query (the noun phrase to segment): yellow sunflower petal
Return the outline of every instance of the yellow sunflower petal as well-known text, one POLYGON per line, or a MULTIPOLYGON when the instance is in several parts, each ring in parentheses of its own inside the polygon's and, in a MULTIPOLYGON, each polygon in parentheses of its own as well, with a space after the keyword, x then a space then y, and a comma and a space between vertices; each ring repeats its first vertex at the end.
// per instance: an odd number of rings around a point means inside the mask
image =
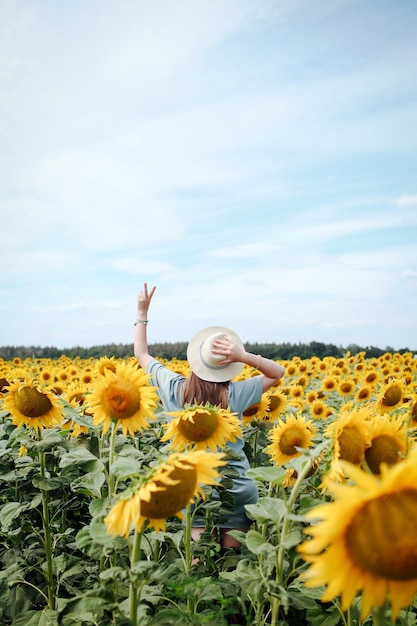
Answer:
POLYGON ((234 442, 243 435, 238 416, 229 410, 209 405, 187 407, 179 411, 167 414, 175 418, 168 424, 163 426, 167 431, 161 439, 163 441, 173 440, 169 448, 182 451, 191 446, 197 450, 213 450, 224 447, 228 441, 234 442))
POLYGON ((121 426, 123 434, 133 436, 145 428, 148 424, 148 420, 153 418, 155 409, 159 403, 156 389, 150 384, 148 375, 133 362, 119 362, 114 371, 106 367, 101 375, 94 380, 92 393, 88 401, 88 407, 94 417, 94 425, 103 425, 103 433, 107 432, 113 420, 117 427, 121 426))
POLYGON ((406 459, 391 467, 382 464, 380 478, 369 474, 354 465, 343 462, 343 471, 350 480, 344 484, 329 484, 334 501, 320 505, 309 512, 307 516, 313 523, 305 532, 312 537, 297 548, 310 566, 303 576, 306 586, 327 586, 322 599, 329 601, 341 594, 343 611, 348 609, 358 592, 362 592, 362 620, 366 617, 374 607, 380 607, 387 601, 391 602, 392 615, 394 620, 401 609, 411 603, 417 591, 417 539, 414 522, 417 515, 417 451, 413 448, 406 459))

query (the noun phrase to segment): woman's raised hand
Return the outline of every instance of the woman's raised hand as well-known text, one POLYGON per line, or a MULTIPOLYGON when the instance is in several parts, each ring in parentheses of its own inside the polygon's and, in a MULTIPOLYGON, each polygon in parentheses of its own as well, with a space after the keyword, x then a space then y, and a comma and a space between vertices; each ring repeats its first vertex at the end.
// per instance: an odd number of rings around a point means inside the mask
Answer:
POLYGON ((144 283, 143 290, 139 292, 137 300, 138 302, 138 313, 141 315, 146 315, 148 311, 149 306, 157 286, 153 286, 149 292, 147 283, 144 283))

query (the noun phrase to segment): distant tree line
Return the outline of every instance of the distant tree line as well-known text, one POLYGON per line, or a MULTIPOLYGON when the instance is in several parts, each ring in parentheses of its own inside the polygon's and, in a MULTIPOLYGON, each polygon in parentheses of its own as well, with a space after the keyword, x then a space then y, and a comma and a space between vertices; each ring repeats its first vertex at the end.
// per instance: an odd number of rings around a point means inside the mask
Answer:
MULTIPOLYGON (((356 344, 350 344, 345 347, 315 341, 308 343, 246 343, 245 346, 248 351, 255 353, 259 353, 268 358, 279 360, 288 360, 296 357, 307 359, 316 356, 321 359, 328 356, 337 357, 344 357, 348 351, 352 356, 364 351, 367 358, 378 357, 385 353, 403 353, 408 352, 417 353, 417 348, 413 350, 406 348, 395 350, 389 346, 384 349, 373 346, 362 347, 356 344)), ((76 357, 83 359, 107 357, 123 358, 133 356, 133 344, 118 344, 99 345, 87 348, 79 346, 62 349, 50 346, 45 347, 35 346, 8 346, 0 347, 0 359, 11 360, 16 357, 21 359, 32 358, 47 358, 55 360, 64 355, 72 359, 76 357)), ((176 358, 182 360, 186 360, 187 342, 179 342, 175 343, 155 343, 149 345, 149 351, 153 356, 170 360, 176 358)))

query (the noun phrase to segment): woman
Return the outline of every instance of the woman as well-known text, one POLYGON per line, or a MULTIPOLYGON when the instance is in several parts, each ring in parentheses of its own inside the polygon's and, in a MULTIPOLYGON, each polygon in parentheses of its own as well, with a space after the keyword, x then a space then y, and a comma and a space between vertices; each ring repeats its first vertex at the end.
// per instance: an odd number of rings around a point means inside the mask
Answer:
MULTIPOLYGON (((192 372, 187 378, 166 368, 148 353, 147 336, 148 311, 156 286, 149 291, 146 282, 143 289, 138 295, 138 318, 135 324, 134 353, 140 364, 150 376, 150 382, 156 387, 165 413, 181 410, 186 404, 190 405, 210 403, 215 406, 220 406, 238 414, 240 419, 247 408, 259 402, 263 393, 280 380, 286 369, 274 361, 247 352, 238 336, 231 330, 218 326, 204 329, 192 338, 188 345, 187 358, 192 372), (259 370, 260 375, 236 382, 231 382, 243 368, 245 363, 259 370)), ((234 512, 220 525, 222 548, 239 547, 240 543, 228 534, 229 530, 236 529, 246 532, 250 524, 244 508, 246 504, 256 503, 258 496, 256 484, 245 474, 250 465, 243 450, 244 442, 242 438, 227 444, 241 459, 228 463, 239 472, 239 477, 233 479, 233 486, 230 490, 235 502, 234 512)), ((192 530, 193 539, 198 539, 204 530, 202 521, 202 527, 195 526, 192 530)))

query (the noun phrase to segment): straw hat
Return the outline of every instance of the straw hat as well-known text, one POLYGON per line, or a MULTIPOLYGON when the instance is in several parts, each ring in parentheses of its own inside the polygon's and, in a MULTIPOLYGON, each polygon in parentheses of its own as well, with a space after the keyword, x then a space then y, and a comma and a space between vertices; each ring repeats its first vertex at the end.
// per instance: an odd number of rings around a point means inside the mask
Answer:
POLYGON ((243 368, 244 363, 236 362, 219 365, 218 363, 228 357, 224 355, 213 354, 212 349, 212 345, 215 340, 223 338, 227 336, 235 343, 244 349, 241 339, 231 330, 222 326, 211 326, 200 331, 190 340, 187 350, 187 359, 191 369, 197 376, 203 380, 213 382, 225 382, 231 380, 240 373, 243 368))

